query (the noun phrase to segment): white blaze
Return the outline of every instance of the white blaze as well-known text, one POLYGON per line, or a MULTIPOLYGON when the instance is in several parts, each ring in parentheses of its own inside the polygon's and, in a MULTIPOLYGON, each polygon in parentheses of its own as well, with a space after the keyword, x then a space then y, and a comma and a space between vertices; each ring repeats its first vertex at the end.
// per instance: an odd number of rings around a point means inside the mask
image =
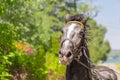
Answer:
POLYGON ((68 39, 70 36, 70 35, 74 29, 74 28, 76 24, 75 25, 74 23, 70 25, 68 29, 67 36, 68 39))
MULTIPOLYGON (((70 35, 74 29, 76 24, 72 23, 68 28, 67 37, 69 40, 70 37, 70 35)), ((69 41, 67 40, 66 42, 65 40, 65 45, 67 48, 66 44, 67 46, 69 41)))

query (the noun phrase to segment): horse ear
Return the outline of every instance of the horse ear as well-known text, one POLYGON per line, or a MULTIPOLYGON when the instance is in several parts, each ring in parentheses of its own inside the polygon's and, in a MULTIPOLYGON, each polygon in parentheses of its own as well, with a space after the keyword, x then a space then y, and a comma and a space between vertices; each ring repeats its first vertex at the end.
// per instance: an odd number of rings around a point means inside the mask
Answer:
POLYGON ((89 17, 89 13, 87 13, 83 15, 83 19, 82 22, 85 23, 87 22, 85 21, 87 21, 89 17))
POLYGON ((85 13, 84 15, 84 19, 87 20, 89 16, 89 13, 85 13))
POLYGON ((68 20, 71 16, 72 15, 68 14, 66 16, 66 20, 68 20))

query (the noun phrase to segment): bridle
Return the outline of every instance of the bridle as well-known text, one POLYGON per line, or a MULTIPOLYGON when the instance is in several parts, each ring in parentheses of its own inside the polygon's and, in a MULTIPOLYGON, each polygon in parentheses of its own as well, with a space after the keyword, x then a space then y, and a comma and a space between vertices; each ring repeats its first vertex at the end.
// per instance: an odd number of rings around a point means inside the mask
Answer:
MULTIPOLYGON (((82 48, 82 41, 84 37, 83 36, 84 33, 85 34, 85 31, 83 30, 80 31, 83 32, 82 36, 80 33, 80 35, 81 41, 79 45, 77 47, 72 40, 68 38, 65 38, 65 39, 61 41, 61 47, 62 47, 64 42, 68 40, 69 41, 71 42, 72 46, 72 54, 74 54, 74 57, 73 58, 79 57, 83 54, 79 54, 82 48)), ((76 23, 80 25, 82 27, 83 27, 84 30, 84 24, 82 22, 78 21, 70 21, 65 24, 67 25, 71 23, 76 23)))

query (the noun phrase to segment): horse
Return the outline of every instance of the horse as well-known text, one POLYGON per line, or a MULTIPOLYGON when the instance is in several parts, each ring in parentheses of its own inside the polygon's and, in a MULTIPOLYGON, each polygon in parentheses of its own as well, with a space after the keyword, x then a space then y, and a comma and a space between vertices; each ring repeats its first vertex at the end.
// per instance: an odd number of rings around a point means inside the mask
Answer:
MULTIPOLYGON (((116 80, 118 80, 114 78, 110 78, 108 79, 108 76, 112 74, 112 73, 107 75, 107 78, 106 77, 103 73, 104 73, 103 71, 99 72, 101 69, 106 70, 107 74, 108 73, 112 72, 112 70, 107 71, 106 69, 109 69, 107 68, 98 66, 92 67, 91 66, 91 62, 89 54, 88 45, 87 47, 86 30, 86 26, 87 26, 86 24, 88 19, 88 15, 83 14, 71 15, 67 14, 66 17, 64 28, 63 26, 61 30, 62 33, 61 42, 60 41, 61 44, 59 52, 59 62, 67 67, 66 70, 66 80, 116 80), (99 73, 99 77, 97 76, 99 73)), ((115 74, 112 75, 115 76, 115 74)))
POLYGON ((89 52, 88 50, 86 36, 85 37, 86 29, 86 23, 88 19, 88 16, 83 14, 79 14, 75 15, 66 15, 65 25, 66 26, 62 27, 61 32, 62 32, 61 43, 59 54, 59 62, 64 65, 66 65, 67 69, 66 67, 66 80, 92 80, 91 66, 91 65, 88 60, 87 60, 85 55, 83 55, 85 52, 88 57, 89 57, 89 52), (81 62, 85 65, 83 65, 78 62, 81 62))

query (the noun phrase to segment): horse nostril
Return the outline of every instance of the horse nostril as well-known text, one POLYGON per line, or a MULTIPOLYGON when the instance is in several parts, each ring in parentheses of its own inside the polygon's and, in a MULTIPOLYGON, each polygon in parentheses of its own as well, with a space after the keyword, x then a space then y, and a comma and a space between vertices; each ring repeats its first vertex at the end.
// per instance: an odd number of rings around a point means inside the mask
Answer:
POLYGON ((72 54, 70 51, 66 56, 66 57, 70 57, 72 54))
POLYGON ((61 54, 61 51, 59 51, 59 54, 61 54))
POLYGON ((63 57, 63 55, 60 50, 58 56, 61 57, 63 57))

